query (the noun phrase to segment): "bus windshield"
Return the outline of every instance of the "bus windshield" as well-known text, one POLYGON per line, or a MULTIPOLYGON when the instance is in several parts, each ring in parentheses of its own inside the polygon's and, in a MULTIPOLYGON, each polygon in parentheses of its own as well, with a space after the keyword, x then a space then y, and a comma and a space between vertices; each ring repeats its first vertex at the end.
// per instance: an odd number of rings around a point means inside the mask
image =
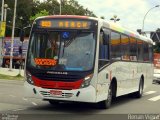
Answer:
POLYGON ((93 68, 95 49, 96 37, 94 32, 88 31, 85 32, 81 30, 75 30, 77 31, 72 30, 74 31, 46 31, 40 32, 34 31, 31 36, 30 43, 28 50, 28 53, 27 66, 37 68, 42 68, 47 70, 64 71, 87 71, 92 69, 93 68))

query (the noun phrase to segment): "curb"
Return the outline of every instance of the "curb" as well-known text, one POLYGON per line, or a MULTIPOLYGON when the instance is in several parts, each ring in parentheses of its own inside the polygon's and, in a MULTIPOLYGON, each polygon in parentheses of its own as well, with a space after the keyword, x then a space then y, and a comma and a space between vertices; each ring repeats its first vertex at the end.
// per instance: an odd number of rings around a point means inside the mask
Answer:
POLYGON ((23 80, 10 80, 4 79, 0 79, 0 83, 9 84, 22 84, 20 85, 24 84, 25 81, 23 80))
POLYGON ((17 76, 19 74, 24 77, 24 70, 19 71, 18 69, 12 69, 12 71, 8 71, 10 70, 7 68, 1 68, 0 66, 0 74, 5 75, 13 76, 17 76))

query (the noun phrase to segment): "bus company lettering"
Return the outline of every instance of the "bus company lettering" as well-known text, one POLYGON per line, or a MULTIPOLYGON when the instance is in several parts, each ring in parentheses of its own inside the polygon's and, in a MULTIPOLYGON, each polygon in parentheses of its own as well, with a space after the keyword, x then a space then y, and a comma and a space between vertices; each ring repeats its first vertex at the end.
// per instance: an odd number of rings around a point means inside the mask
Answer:
POLYGON ((59 72, 49 71, 46 73, 51 74, 58 74, 67 75, 69 73, 65 72, 59 72))
POLYGON ((51 59, 44 59, 36 58, 34 59, 36 64, 36 65, 45 66, 53 66, 57 64, 57 60, 51 59))

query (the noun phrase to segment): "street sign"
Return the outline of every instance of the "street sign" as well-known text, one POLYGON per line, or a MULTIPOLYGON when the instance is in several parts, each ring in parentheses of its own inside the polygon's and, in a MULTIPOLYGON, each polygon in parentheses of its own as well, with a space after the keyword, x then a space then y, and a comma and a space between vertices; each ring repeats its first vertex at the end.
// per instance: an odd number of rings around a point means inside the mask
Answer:
POLYGON ((151 32, 150 34, 150 38, 155 42, 160 42, 160 32, 151 32))
POLYGON ((7 22, 0 22, 0 37, 4 37, 5 35, 6 23, 7 22))

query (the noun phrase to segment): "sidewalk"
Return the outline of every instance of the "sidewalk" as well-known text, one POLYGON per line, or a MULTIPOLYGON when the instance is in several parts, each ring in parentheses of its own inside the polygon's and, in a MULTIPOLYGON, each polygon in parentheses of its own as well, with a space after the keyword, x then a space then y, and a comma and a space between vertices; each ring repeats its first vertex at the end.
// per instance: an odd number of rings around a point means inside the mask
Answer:
MULTIPOLYGON (((0 74, 12 76, 15 76, 19 74, 19 69, 12 69, 12 71, 9 71, 9 68, 1 68, 0 66, 0 74)), ((24 75, 24 70, 21 70, 20 73, 23 77, 24 75)))

